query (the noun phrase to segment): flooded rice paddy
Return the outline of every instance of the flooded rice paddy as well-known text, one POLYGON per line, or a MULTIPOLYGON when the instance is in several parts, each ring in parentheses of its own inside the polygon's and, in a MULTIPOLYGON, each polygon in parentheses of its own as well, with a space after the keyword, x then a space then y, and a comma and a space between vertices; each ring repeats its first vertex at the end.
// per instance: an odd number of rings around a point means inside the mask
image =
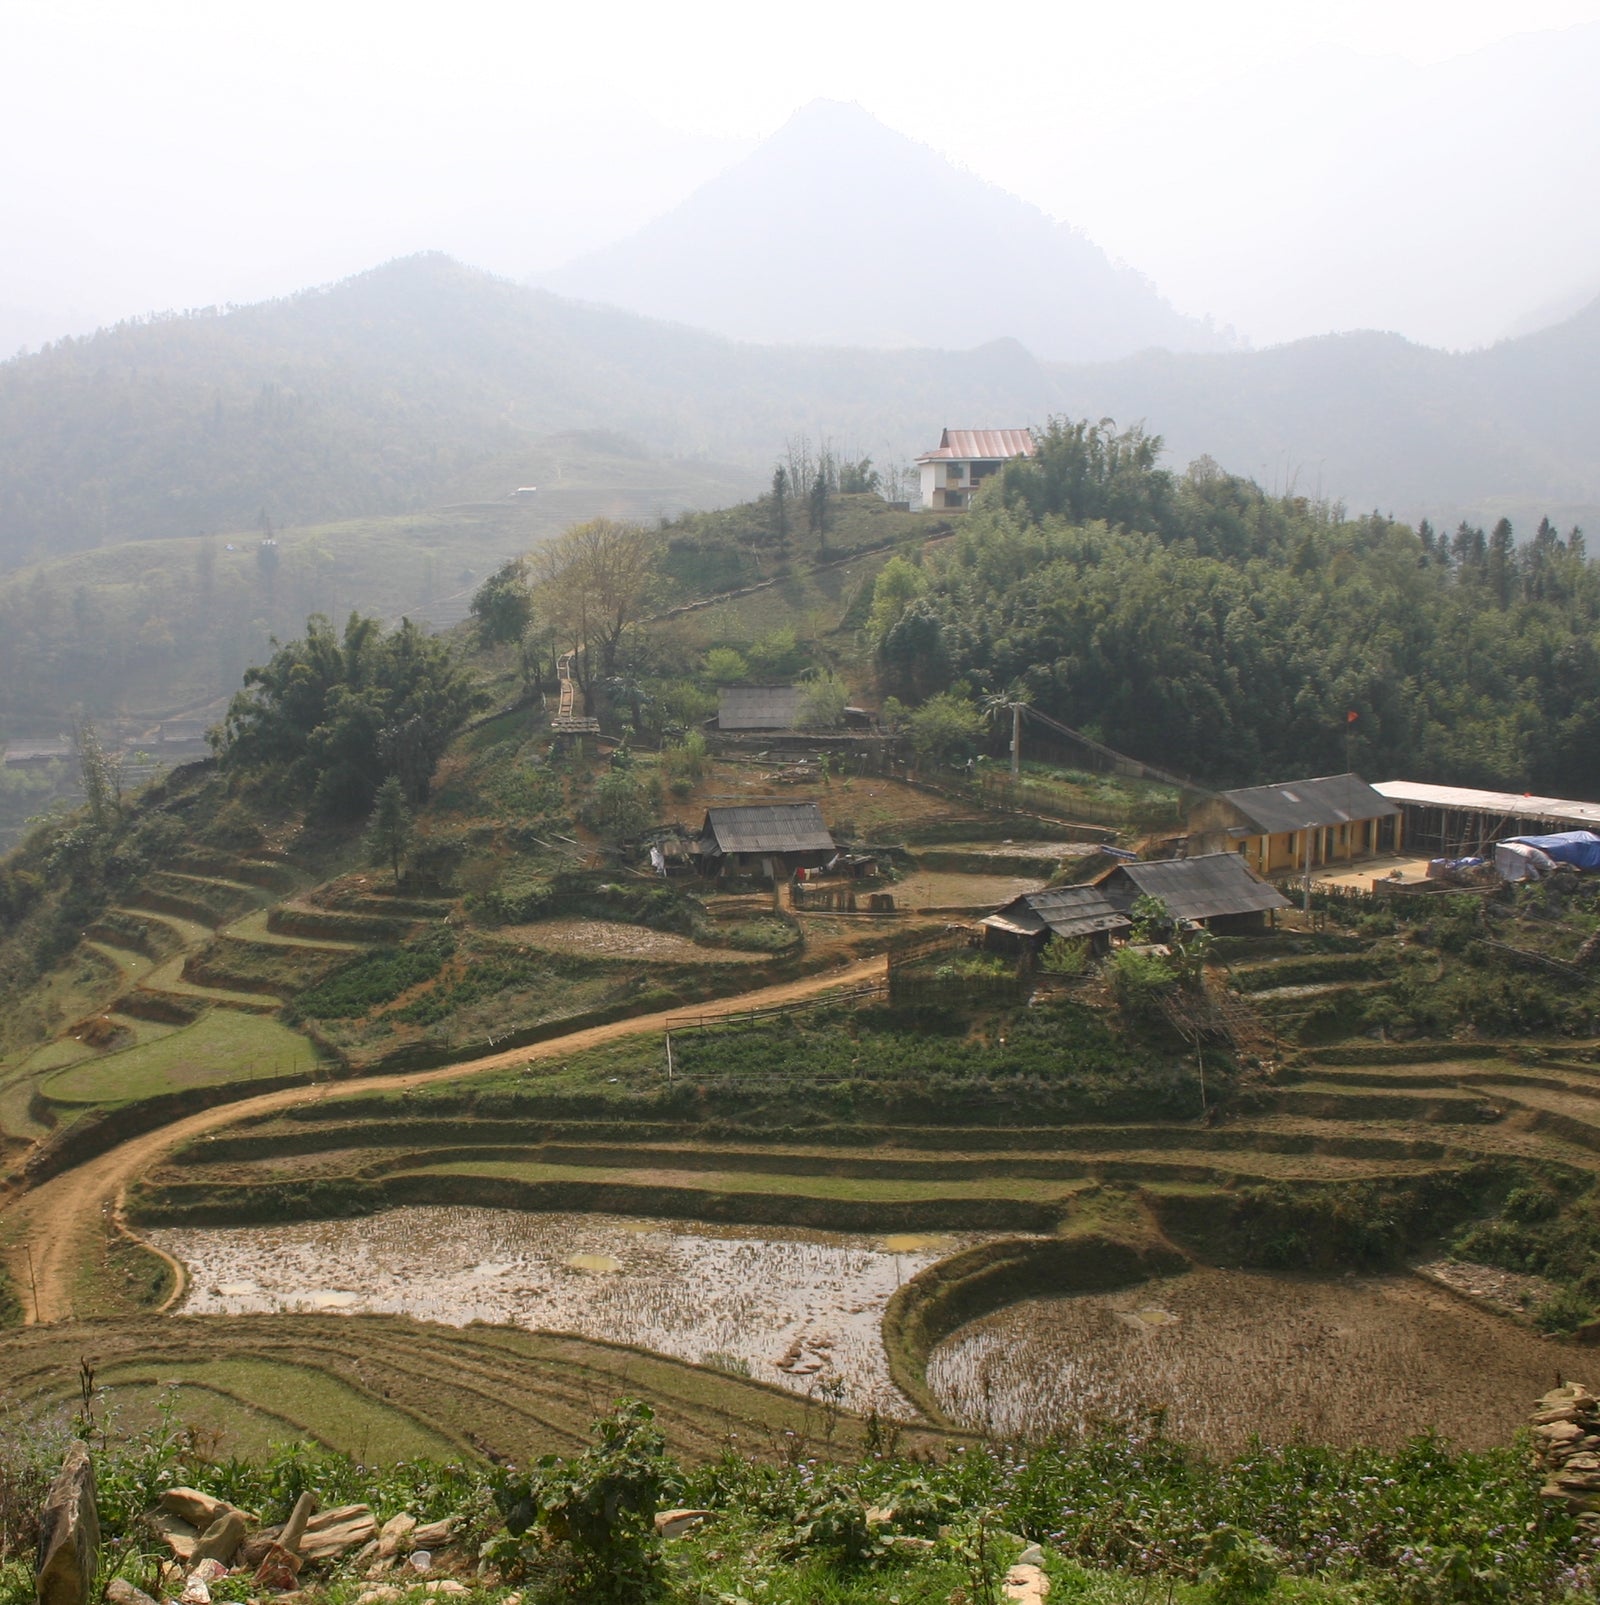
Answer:
POLYGON ((907 1234, 887 1238, 767 1227, 747 1228, 588 1214, 539 1214, 466 1207, 416 1207, 350 1220, 217 1229, 161 1228, 148 1232, 151 1241, 187 1266, 191 1282, 179 1313, 199 1315, 315 1311, 398 1313, 457 1326, 481 1320, 632 1344, 698 1363, 709 1363, 804 1393, 835 1393, 851 1408, 905 1416, 912 1413, 889 1379, 879 1328, 884 1306, 900 1282, 979 1236, 907 1234))
POLYGON ((1482 1311, 1415 1276, 1395 1275, 1319 1280, 1205 1269, 1111 1293, 1031 1300, 967 1325, 936 1348, 926 1371, 936 1398, 961 1421, 1010 1437, 1080 1430, 1098 1418, 1126 1419, 1149 1409, 1163 1409, 1169 1433, 1220 1455, 1240 1452, 1251 1439, 1393 1446, 1430 1427, 1463 1448, 1507 1442, 1561 1365, 1561 1354, 1530 1330, 1482 1311))

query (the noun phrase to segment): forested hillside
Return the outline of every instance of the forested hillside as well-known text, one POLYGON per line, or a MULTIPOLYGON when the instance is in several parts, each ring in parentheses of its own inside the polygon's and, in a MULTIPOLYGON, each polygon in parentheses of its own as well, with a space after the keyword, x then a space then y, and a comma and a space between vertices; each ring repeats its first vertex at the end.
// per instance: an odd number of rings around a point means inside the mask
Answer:
MULTIPOLYGON (((788 440, 831 438, 846 454, 901 468, 945 426, 1042 425, 1053 414, 1149 421, 1165 431, 1177 466, 1206 453, 1265 484, 1404 516, 1509 517, 1530 527, 1546 510, 1564 527, 1600 514, 1600 416, 1592 376, 1600 356, 1600 310, 1479 354, 1446 355, 1385 335, 1337 336, 1261 352, 1179 356, 1158 352, 1103 365, 1047 367, 1015 339, 947 351, 755 346, 527 289, 435 256, 411 258, 281 302, 127 325, 0 365, 0 568, 134 539, 237 534, 503 497, 532 473, 540 442, 552 434, 602 430, 669 460, 676 479, 661 508, 722 504, 765 483, 788 440)), ((929 328, 928 344, 965 345, 971 331, 929 328)))
POLYGON ((953 412, 1035 419, 1050 412, 1054 394, 1031 358, 1017 346, 963 354, 756 350, 677 326, 560 300, 432 255, 401 260, 327 289, 256 306, 123 326, 0 365, 0 566, 132 539, 244 532, 504 496, 520 482, 510 464, 550 433, 603 430, 702 470, 702 504, 731 499, 738 476, 716 465, 741 464, 745 491, 764 481, 787 437, 828 434, 882 456, 886 433, 908 454, 953 412))
POLYGON ((1395 335, 1370 331, 1328 335, 1258 352, 1217 355, 1150 351, 1119 363, 1049 367, 1065 414, 1147 421, 1160 428, 1177 464, 1205 453, 1276 488, 1415 518, 1487 520, 1507 516, 1531 526, 1545 512, 1562 523, 1593 523, 1600 510, 1600 392, 1590 379, 1600 364, 1600 300, 1563 323, 1480 351, 1449 353, 1420 346, 1395 335))
POLYGON ((1600 785, 1600 573, 1586 555, 1582 534, 1541 523, 1519 547, 1512 525, 1419 531, 1375 515, 1351 521, 1305 498, 1278 498, 1206 461, 1177 476, 1158 467, 1159 441, 1141 433, 1057 422, 1036 462, 1011 464, 953 541, 917 565, 901 560, 879 578, 872 625, 885 690, 913 700, 953 687, 970 695, 1016 691, 1046 712, 1135 754, 1225 785, 1351 768, 1374 774, 1595 796, 1600 785))

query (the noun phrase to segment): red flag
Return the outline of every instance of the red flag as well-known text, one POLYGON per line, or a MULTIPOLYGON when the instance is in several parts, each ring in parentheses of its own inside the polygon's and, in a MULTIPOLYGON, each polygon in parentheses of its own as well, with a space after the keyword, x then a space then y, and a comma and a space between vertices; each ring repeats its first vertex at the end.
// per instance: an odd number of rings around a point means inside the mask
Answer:
POLYGON ((1353 723, 1357 721, 1358 717, 1358 713, 1354 710, 1347 711, 1346 720, 1347 723, 1353 723))

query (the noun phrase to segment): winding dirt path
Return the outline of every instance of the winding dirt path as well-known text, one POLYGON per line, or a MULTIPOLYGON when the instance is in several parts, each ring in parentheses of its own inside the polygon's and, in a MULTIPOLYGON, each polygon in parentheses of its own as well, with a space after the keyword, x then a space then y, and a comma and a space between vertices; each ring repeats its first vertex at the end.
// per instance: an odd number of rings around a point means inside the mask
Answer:
MULTIPOLYGON (((338 1101, 323 1085, 315 1089, 299 1086, 230 1102, 172 1122, 158 1130, 134 1138, 12 1200, 0 1214, 8 1271, 26 1307, 28 1323, 74 1319, 75 1286, 80 1267, 92 1262, 94 1246, 107 1216, 118 1217, 125 1188, 165 1153, 191 1138, 239 1119, 310 1101, 338 1101)), ((864 984, 883 975, 886 960, 880 955, 832 971, 707 1002, 701 1009, 677 1008, 585 1029, 530 1046, 425 1071, 365 1077, 337 1085, 349 1095, 409 1088, 486 1073, 512 1065, 563 1056, 629 1036, 662 1031, 667 1020, 693 1013, 736 1012, 810 998, 839 987, 864 984)))

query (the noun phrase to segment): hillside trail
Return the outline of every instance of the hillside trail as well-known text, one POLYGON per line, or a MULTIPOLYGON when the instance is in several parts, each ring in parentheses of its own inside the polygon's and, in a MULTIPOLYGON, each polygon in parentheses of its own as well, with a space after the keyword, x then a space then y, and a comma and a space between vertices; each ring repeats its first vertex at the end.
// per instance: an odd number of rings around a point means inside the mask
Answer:
MULTIPOLYGON (((119 1218, 125 1188, 165 1153, 196 1136, 248 1116, 257 1116, 309 1101, 338 1101, 328 1083, 317 1087, 298 1086, 218 1105, 131 1139, 13 1199, 0 1214, 8 1272, 27 1311, 27 1325, 73 1319, 76 1268, 92 1262, 94 1240, 108 1218, 119 1218)), ((338 1085, 340 1092, 356 1095, 406 1089, 483 1074, 510 1066, 565 1056, 634 1035, 663 1031, 668 1019, 682 1019, 686 1013, 736 1013, 811 998, 841 987, 864 984, 883 975, 886 961, 881 954, 824 973, 717 999, 694 1012, 681 1007, 584 1029, 530 1046, 423 1071, 361 1077, 338 1085)))

